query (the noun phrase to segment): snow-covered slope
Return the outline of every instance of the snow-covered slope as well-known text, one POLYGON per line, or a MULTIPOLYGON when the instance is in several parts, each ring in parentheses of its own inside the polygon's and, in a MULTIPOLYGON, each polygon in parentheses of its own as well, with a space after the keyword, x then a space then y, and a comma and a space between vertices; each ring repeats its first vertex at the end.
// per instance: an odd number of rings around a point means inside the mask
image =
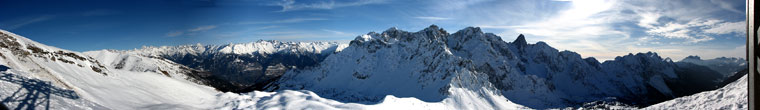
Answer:
MULTIPOLYGON (((497 99, 505 99, 509 103, 514 103, 540 109, 582 106, 585 102, 602 101, 620 102, 637 106, 644 106, 691 93, 683 91, 682 84, 695 80, 707 80, 711 84, 710 79, 693 78, 689 76, 713 75, 718 73, 708 73, 691 74, 687 73, 691 68, 680 67, 669 59, 663 59, 653 52, 633 54, 619 57, 614 60, 600 63, 593 58, 582 58, 579 54, 569 51, 559 51, 542 42, 528 44, 525 40, 525 36, 520 35, 513 43, 504 42, 500 37, 490 33, 483 33, 479 28, 469 27, 452 34, 434 25, 418 32, 407 32, 392 28, 380 33, 371 32, 360 36, 351 42, 349 46, 338 53, 329 56, 316 67, 287 72, 280 80, 268 86, 268 90, 304 89, 312 91, 324 97, 345 102, 368 103, 379 103, 385 96, 412 97, 428 102, 439 102, 447 99, 459 105, 451 109, 501 108, 514 106, 501 106, 497 99), (474 100, 461 100, 454 97, 471 94, 482 97, 473 101, 485 103, 468 103, 474 100), (465 92, 458 92, 454 90, 462 90, 465 92)), ((692 88, 702 90, 711 88, 692 88)))
POLYGON ((511 109, 523 107, 511 102, 501 95, 497 91, 487 80, 488 76, 481 72, 473 71, 472 61, 454 56, 446 45, 444 40, 449 34, 435 27, 415 33, 409 33, 392 28, 382 34, 373 32, 358 37, 350 43, 348 47, 337 53, 328 57, 316 67, 300 71, 292 71, 287 73, 276 83, 271 84, 270 89, 275 90, 300 89, 310 90, 324 97, 341 101, 371 104, 380 103, 386 96, 391 95, 398 97, 413 97, 426 102, 449 102, 449 109, 511 109))
MULTIPOLYGON (((506 42, 494 34, 482 32, 479 28, 469 27, 451 34, 434 25, 418 32, 408 32, 392 28, 380 33, 373 32, 359 36, 349 44, 260 41, 252 43, 215 46, 194 45, 154 47, 125 51, 105 50, 80 53, 43 45, 3 30, 0 45, 0 86, 0 96, 5 104, 13 108, 22 107, 73 109, 500 109, 595 108, 599 109, 639 107, 706 90, 715 89, 720 82, 720 74, 704 66, 683 62, 675 62, 651 52, 625 55, 602 63, 593 58, 582 58, 579 54, 569 51, 560 51, 543 42, 529 44, 521 34, 514 42, 506 42), (220 92, 213 89, 225 91, 251 91, 241 94, 220 92), (262 88, 272 92, 253 91, 262 88)), ((682 101, 676 104, 689 104, 682 101)))
POLYGON ((205 108, 214 104, 214 95, 219 93, 210 87, 196 84, 185 79, 186 77, 176 72, 182 70, 170 63, 148 58, 104 51, 95 55, 98 59, 87 56, 83 54, 44 45, 6 31, 1 31, 0 38, 0 45, 0 64, 10 69, 3 71, 2 92, 3 102, 13 108, 18 108, 32 106, 39 108, 84 109, 100 109, 104 107, 112 109, 160 109, 164 108, 183 109, 194 109, 205 108), (28 103, 43 100, 45 103, 28 103), (28 94, 23 97, 17 97, 23 94, 28 94), (44 104, 49 102, 52 104, 44 104))
POLYGON ((498 105, 503 107, 499 109, 531 109, 509 103, 506 99, 496 100, 498 102, 483 102, 482 96, 480 96, 476 93, 470 93, 466 95, 460 95, 454 98, 448 98, 439 102, 427 102, 411 97, 402 98, 389 95, 383 98, 383 100, 376 104, 345 103, 321 97, 315 93, 307 90, 300 90, 296 91, 292 90, 285 90, 277 92, 263 92, 257 91, 241 94, 227 93, 218 95, 218 100, 225 100, 213 109, 259 109, 266 110, 270 109, 299 110, 305 109, 334 110, 355 110, 359 109, 366 110, 436 110, 461 108, 480 109, 496 109, 490 106, 498 105), (470 101, 468 102, 462 102, 460 101, 470 101))
POLYGON ((0 92, 0 96, 2 99, 2 103, 12 108, 7 109, 67 109, 88 110, 107 109, 106 107, 90 101, 82 99, 75 91, 52 85, 49 81, 44 81, 39 79, 26 77, 21 75, 30 75, 27 73, 12 69, 0 70, 0 92))
MULTIPOLYGON (((260 92, 256 91, 244 94, 226 93, 217 92, 212 88, 194 83, 207 83, 202 80, 197 80, 195 75, 203 71, 191 69, 160 57, 149 56, 138 53, 111 50, 91 51, 84 54, 64 50, 60 51, 82 56, 87 55, 92 57, 83 57, 87 60, 72 63, 62 60, 45 60, 36 56, 22 56, 33 52, 31 50, 10 46, 22 46, 20 42, 27 42, 36 46, 49 47, 11 33, 3 31, 3 38, 9 41, 3 41, 0 50, 3 56, 0 65, 0 95, 3 99, 3 104, 13 109, 22 109, 29 108, 44 109, 48 108, 57 109, 211 109, 394 109, 412 109, 438 109, 447 107, 467 105, 450 104, 453 101, 433 102, 426 102, 413 98, 400 98, 392 96, 384 97, 383 102, 373 105, 367 105, 355 103, 342 103, 334 100, 323 98, 312 92, 303 90, 299 91, 260 92), (101 73, 88 68, 81 67, 76 65, 85 61, 92 61, 103 67, 101 73)), ((477 102, 477 93, 461 92, 466 95, 457 98, 461 100, 473 100, 472 102, 482 104, 488 102, 477 102)), ((59 49, 51 47, 42 50, 47 51, 55 51, 59 49)), ((501 98, 499 104, 505 104, 506 99, 501 98)), ((507 105, 511 107, 519 107, 519 105, 507 105)), ((465 91, 460 89, 456 91, 465 91)))
POLYGON ((173 46, 147 47, 124 52, 131 53, 135 53, 147 56, 158 57, 164 58, 187 66, 191 68, 210 72, 212 77, 232 84, 226 85, 211 85, 222 91, 243 92, 249 92, 253 90, 257 90, 262 86, 281 76, 286 70, 303 68, 315 65, 327 56, 346 47, 348 45, 331 42, 284 42, 268 40, 261 40, 254 42, 248 43, 221 45, 191 45, 173 46))
POLYGON ((748 109, 748 90, 747 92, 748 82, 747 75, 745 75, 738 80, 719 89, 710 91, 703 92, 689 96, 681 97, 671 100, 653 105, 645 108, 645 109, 662 110, 666 109, 691 110, 697 109, 714 110, 733 110, 748 109))

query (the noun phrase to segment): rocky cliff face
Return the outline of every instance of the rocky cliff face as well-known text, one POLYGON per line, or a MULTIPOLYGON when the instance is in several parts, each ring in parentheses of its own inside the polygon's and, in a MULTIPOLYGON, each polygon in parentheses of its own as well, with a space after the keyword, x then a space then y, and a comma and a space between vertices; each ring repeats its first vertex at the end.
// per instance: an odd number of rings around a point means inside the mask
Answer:
POLYGON ((189 45, 177 46, 147 47, 127 52, 132 53, 137 53, 143 55, 164 58, 197 70, 208 72, 207 78, 214 79, 214 82, 220 81, 230 84, 222 84, 213 87, 223 91, 240 92, 248 92, 261 89, 261 87, 278 78, 286 71, 292 69, 297 69, 309 67, 317 64, 327 56, 341 49, 338 43, 318 42, 312 42, 308 43, 302 42, 292 42, 266 41, 262 40, 257 42, 236 44, 220 45, 189 45))
MULTIPOLYGON (((387 95, 418 98, 424 101, 439 101, 452 96, 452 88, 468 88, 472 91, 493 91, 515 103, 534 108, 550 108, 579 106, 586 102, 599 101, 619 102, 636 106, 644 106, 696 92, 682 90, 687 83, 705 78, 691 78, 693 66, 680 66, 668 59, 664 59, 652 52, 627 55, 602 63, 593 58, 582 58, 579 54, 569 51, 559 51, 543 42, 528 44, 525 40, 526 36, 520 35, 514 42, 506 42, 494 34, 482 32, 479 28, 469 27, 452 34, 450 34, 434 25, 418 32, 408 32, 392 28, 380 33, 371 32, 356 38, 343 51, 329 56, 317 66, 303 70, 288 72, 276 82, 268 86, 268 90, 302 89, 311 90, 326 97, 344 101, 372 103, 387 95)), ((700 76, 719 74, 714 72, 696 73, 700 76)), ((714 86, 706 86, 698 90, 714 89, 714 86)), ((711 85, 718 82, 705 82, 705 85, 711 85)))

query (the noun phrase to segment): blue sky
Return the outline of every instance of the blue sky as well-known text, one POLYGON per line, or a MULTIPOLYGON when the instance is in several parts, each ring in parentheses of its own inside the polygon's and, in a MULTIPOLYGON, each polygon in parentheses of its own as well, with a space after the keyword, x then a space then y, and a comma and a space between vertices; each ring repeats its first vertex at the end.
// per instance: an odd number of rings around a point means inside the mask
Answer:
POLYGON ((486 32, 495 33, 510 43, 519 34, 525 34, 529 43, 543 41, 558 49, 575 51, 586 57, 594 57, 605 60, 630 53, 653 51, 663 56, 679 60, 689 55, 698 55, 704 58, 713 58, 721 56, 736 57, 744 57, 745 27, 744 1, 736 0, 626 0, 617 1, 597 0, 209 0, 192 0, 80 1, 76 2, 24 0, 1 0, 0 5, 0 29, 7 30, 45 44, 76 51, 84 51, 106 49, 130 49, 148 46, 178 45, 199 43, 204 44, 220 44, 250 42, 261 39, 268 40, 297 41, 332 41, 345 42, 372 31, 379 32, 394 27, 409 31, 418 31, 430 25, 435 24, 451 32, 470 26, 480 27, 486 32))

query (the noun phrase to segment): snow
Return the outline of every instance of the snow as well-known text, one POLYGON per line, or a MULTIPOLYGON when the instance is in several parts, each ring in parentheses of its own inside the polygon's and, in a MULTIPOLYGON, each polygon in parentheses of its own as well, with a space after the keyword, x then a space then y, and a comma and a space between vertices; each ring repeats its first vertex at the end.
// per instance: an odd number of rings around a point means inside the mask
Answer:
POLYGON ((348 47, 350 45, 346 44, 339 44, 336 49, 335 52, 339 52, 348 47))
MULTIPOLYGON (((125 58, 149 59, 141 56, 122 55, 109 53, 102 54, 96 59, 90 57, 86 57, 82 60, 54 53, 42 54, 34 54, 26 56, 16 54, 12 51, 25 51, 23 50, 10 50, 10 48, 0 48, 0 52, 3 56, 0 61, 0 65, 6 66, 12 70, 10 74, 47 83, 60 91, 70 91, 69 94, 75 94, 76 98, 71 98, 67 99, 54 96, 45 99, 53 103, 49 105, 37 105, 37 107, 63 108, 66 109, 101 109, 105 107, 112 109, 161 109, 165 108, 180 109, 202 109, 213 105, 216 100, 214 100, 217 93, 213 88, 201 85, 179 78, 174 78, 168 77, 156 71, 142 71, 146 69, 116 69, 110 64, 115 61, 125 58), (95 66, 101 66, 107 66, 100 72, 94 71, 95 66), (52 58, 62 58, 66 59, 71 62, 67 62, 60 60, 49 60, 52 58)), ((61 50, 31 41, 23 37, 13 34, 8 34, 22 44, 32 45, 42 48, 43 51, 50 52, 60 51, 77 55, 86 56, 81 53, 61 50)), ((2 94, 22 93, 24 92, 12 92, 16 90, 24 90, 16 86, 3 86, 2 94)), ((129 67, 151 67, 161 63, 144 64, 134 60, 128 63, 129 67)), ((13 85, 11 81, 3 80, 3 85, 13 85)), ((20 102, 36 100, 36 99, 25 98, 20 102)), ((4 30, 3 33, 9 33, 4 30)), ((10 106, 13 108, 17 106, 10 106)))
POLYGON ((664 59, 652 52, 631 54, 600 63, 592 58, 582 58, 579 54, 569 51, 558 51, 542 41, 529 45, 523 36, 511 43, 504 42, 500 37, 490 33, 483 33, 479 28, 469 27, 452 34, 450 34, 434 25, 417 32, 407 32, 392 28, 380 33, 371 32, 357 37, 345 49, 328 57, 316 67, 287 72, 280 80, 272 85, 269 90, 303 89, 312 91, 324 97, 344 102, 376 104, 381 102, 388 95, 400 97, 412 97, 425 102, 452 102, 445 105, 456 105, 455 109, 493 109, 521 107, 544 109, 582 106, 583 103, 597 101, 608 101, 613 102, 635 100, 631 102, 645 105, 662 100, 648 100, 640 97, 659 95, 665 98, 675 98, 672 88, 665 82, 671 80, 681 80, 675 70, 677 66, 669 59, 664 59), (481 97, 477 99, 457 98, 456 97, 472 96, 481 97), (465 88, 465 92, 453 92, 459 88, 465 88), (499 106, 512 104, 521 106, 499 106), (488 95, 495 98, 481 98, 488 95))
POLYGON ((10 107, 15 107, 19 109, 67 109, 88 110, 107 109, 107 108, 87 100, 81 99, 74 91, 57 87, 52 85, 48 82, 43 81, 35 78, 30 78, 25 76, 17 75, 18 74, 29 74, 12 69, 5 71, 0 71, 0 92, 0 96, 3 96, 2 102, 10 107))
POLYGON ((747 75, 744 75, 743 77, 736 81, 717 90, 707 91, 692 95, 678 98, 674 99, 664 102, 653 105, 643 109, 661 110, 668 109, 691 110, 698 109, 715 110, 719 109, 724 110, 733 110, 748 109, 748 90, 747 92, 748 82, 747 75))
POLYGON ((234 94, 228 93, 221 96, 222 100, 234 100, 229 102, 224 103, 222 107, 214 108, 217 109, 253 109, 270 110, 293 109, 316 109, 321 110, 348 109, 360 109, 364 108, 359 104, 351 103, 343 103, 336 101, 322 98, 312 92, 306 91, 300 91, 284 90, 286 91, 275 92, 260 92, 256 91, 246 94, 234 94))
POLYGON ((360 36, 347 47, 340 52, 329 56, 317 67, 296 72, 287 72, 276 85, 280 88, 276 90, 301 89, 310 90, 327 98, 345 102, 370 104, 375 106, 406 105, 402 107, 417 107, 421 104, 426 108, 463 109, 504 109, 527 108, 510 101, 488 82, 488 76, 480 72, 471 70, 469 61, 456 56, 440 41, 448 35, 438 29, 428 29, 411 34, 398 30, 391 29, 382 33, 372 33, 360 36), (406 41, 404 37, 414 37, 406 41), (393 97, 407 97, 397 99, 393 97))
MULTIPOLYGON (((305 109, 330 110, 353 110, 357 109, 376 110, 450 110, 473 109, 494 109, 488 103, 490 102, 482 102, 482 98, 495 98, 493 97, 483 97, 464 89, 453 89, 455 93, 466 92, 460 95, 455 95, 440 102, 427 102, 414 98, 402 98, 391 95, 385 96, 381 102, 376 104, 345 103, 329 99, 325 99, 310 91, 304 90, 300 90, 296 91, 292 90, 286 90, 278 92, 264 92, 256 91, 243 94, 226 93, 218 95, 219 100, 225 100, 229 102, 221 103, 213 109, 219 109, 228 110, 233 109, 258 110, 305 109)), ((500 104, 498 109, 530 109, 512 103, 508 103, 506 99, 500 96, 501 102, 493 102, 493 104, 500 104)))
MULTIPOLYGON (((73 64, 63 63, 59 61, 45 60, 47 58, 31 57, 19 57, 5 50, 0 52, 5 56, 0 64, 9 66, 10 70, 3 74, 23 76, 25 78, 37 78, 42 82, 50 82, 51 87, 73 92, 78 98, 70 99, 59 96, 52 96, 48 98, 50 105, 35 107, 44 107, 68 109, 386 109, 395 107, 400 109, 433 109, 489 108, 495 105, 481 105, 486 103, 481 95, 468 89, 452 87, 449 91, 454 94, 458 94, 437 102, 427 102, 411 97, 401 98, 391 95, 387 95, 377 104, 345 103, 321 97, 315 93, 307 90, 286 90, 275 92, 263 92, 257 91, 241 94, 217 92, 210 87, 194 83, 181 73, 181 66, 166 60, 149 56, 142 53, 106 50, 85 52, 85 54, 74 52, 79 55, 88 55, 87 60, 97 61, 97 65, 104 65, 108 75, 98 73, 86 68, 76 66, 83 61, 77 61, 73 64), (22 71, 37 71, 35 72, 20 72, 22 71)), ((4 95, 25 92, 13 92, 22 88, 14 83, 5 80, 0 82, 4 87, 0 93, 4 95)), ((496 104, 500 107, 520 108, 521 106, 515 104, 503 105, 507 100, 502 95, 490 94, 484 98, 495 98, 502 101, 496 104)), ((204 50, 199 48, 184 49, 183 52, 200 51, 204 50)), ((10 107, 17 107, 18 103, 10 102, 10 107)), ((13 36, 17 38, 24 38, 20 36, 13 36)), ((40 43, 36 46, 45 46, 40 43)), ((325 48, 313 48, 317 50, 325 48)), ((393 87, 390 83, 387 87, 393 87)), ((480 92, 493 93, 487 91, 480 92)))
MULTIPOLYGON (((419 32, 407 32, 392 28, 382 33, 371 33, 359 36, 349 44, 318 42, 290 42, 268 41, 222 45, 195 45, 148 47, 127 51, 102 50, 79 53, 44 45, 3 30, 1 32, 17 39, 20 48, 0 48, 0 65, 11 68, 0 72, 0 95, 4 103, 13 108, 31 105, 39 109, 48 107, 55 109, 281 109, 434 109, 545 109, 569 107, 579 103, 620 98, 637 98, 647 95, 647 86, 653 87, 656 91, 672 96, 672 91, 665 81, 680 78, 674 71, 674 63, 668 59, 662 59, 655 53, 631 54, 600 63, 591 58, 582 59, 579 54, 569 51, 559 51, 542 42, 528 44, 522 35, 512 43, 503 42, 500 37, 490 33, 484 33, 478 28, 469 27, 452 34, 434 25, 419 32), (187 67, 159 57, 163 55, 173 55, 214 53, 237 54, 272 54, 281 52, 292 53, 311 53, 332 54, 315 67, 289 71, 267 89, 275 92, 255 91, 241 94, 220 92, 202 84, 187 75, 187 67), (35 52, 29 46, 35 46, 45 52, 35 52), (39 101, 50 104, 35 103, 39 101)), ((676 99, 651 106, 644 109, 746 109, 746 76, 722 88, 676 99)), ((614 108, 626 108, 612 104, 614 108)))
POLYGON ((216 53, 239 54, 270 54, 282 52, 293 53, 314 53, 331 54, 332 52, 341 50, 348 45, 343 44, 343 47, 338 47, 342 44, 334 42, 283 42, 271 40, 260 40, 255 42, 234 44, 220 45, 203 45, 199 44, 193 45, 169 46, 151 47, 145 47, 131 51, 133 53, 139 53, 145 55, 153 56, 168 55, 178 55, 189 54, 194 55, 206 53, 216 53))

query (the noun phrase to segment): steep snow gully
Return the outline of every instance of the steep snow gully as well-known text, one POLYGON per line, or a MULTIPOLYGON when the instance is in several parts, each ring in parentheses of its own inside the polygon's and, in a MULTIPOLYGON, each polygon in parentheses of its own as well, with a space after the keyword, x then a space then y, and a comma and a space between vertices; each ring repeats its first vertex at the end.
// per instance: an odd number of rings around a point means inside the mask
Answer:
POLYGON ((420 31, 409 32, 392 28, 380 33, 372 32, 357 37, 348 44, 324 42, 296 42, 260 41, 249 43, 221 45, 194 45, 151 47, 131 50, 104 50, 79 53, 44 45, 0 29, 0 97, 2 104, 11 109, 277 109, 539 109, 562 108, 601 109, 693 109, 697 108, 734 109, 746 108, 746 60, 737 58, 720 58, 704 60, 694 55, 677 62, 651 52, 624 55, 601 63, 592 57, 583 58, 573 51, 559 51, 543 41, 531 44, 526 41, 526 36, 520 35, 513 42, 507 42, 492 33, 485 33, 476 27, 470 27, 451 33, 434 25, 420 31))

